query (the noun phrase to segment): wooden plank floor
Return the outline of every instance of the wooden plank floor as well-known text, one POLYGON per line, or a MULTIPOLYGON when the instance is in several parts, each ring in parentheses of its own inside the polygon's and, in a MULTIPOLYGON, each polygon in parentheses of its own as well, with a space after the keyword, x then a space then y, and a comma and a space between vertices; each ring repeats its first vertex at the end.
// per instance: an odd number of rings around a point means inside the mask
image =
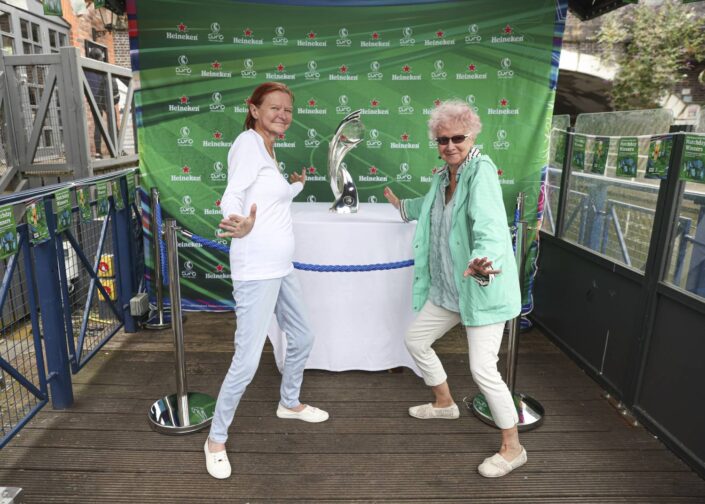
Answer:
MULTIPOLYGON (((521 436, 530 458, 526 466, 505 478, 487 481, 476 473, 477 464, 498 449, 499 433, 479 421, 462 408, 458 421, 420 421, 407 416, 408 406, 431 400, 430 390, 411 372, 306 372, 302 399, 331 412, 331 420, 318 425, 275 418, 280 379, 271 354, 265 349, 259 371, 242 401, 227 444, 234 473, 230 480, 216 481, 206 474, 202 447, 206 433, 171 438, 151 431, 146 420, 148 408, 159 396, 175 391, 171 332, 143 332, 133 335, 118 334, 74 380, 76 403, 70 410, 54 411, 48 406, 0 452, 0 486, 22 486, 26 502, 186 502, 333 502, 634 503, 705 503, 705 483, 642 427, 630 427, 601 396, 602 391, 538 331, 522 334, 516 388, 540 400, 548 412, 542 427, 521 436)), ((189 389, 216 395, 232 354, 233 314, 190 314, 184 323, 189 389)), ((456 401, 477 392, 469 373, 462 334, 458 328, 437 343, 456 401)))

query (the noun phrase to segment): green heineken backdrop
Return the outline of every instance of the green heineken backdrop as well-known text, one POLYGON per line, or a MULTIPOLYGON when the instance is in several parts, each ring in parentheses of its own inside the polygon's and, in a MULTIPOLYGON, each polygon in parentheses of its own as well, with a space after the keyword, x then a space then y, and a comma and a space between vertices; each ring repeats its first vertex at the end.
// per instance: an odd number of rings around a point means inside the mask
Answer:
MULTIPOLYGON (((511 223, 517 191, 527 192, 527 212, 530 223, 537 217, 541 176, 546 162, 565 4, 551 0, 501 0, 413 2, 384 1, 248 2, 223 0, 195 1, 149 1, 129 4, 134 68, 138 69, 140 89, 137 95, 140 162, 144 188, 158 187, 164 215, 174 216, 185 229, 214 241, 220 216, 219 201, 227 182, 227 152, 235 137, 242 131, 249 93, 262 81, 281 81, 293 89, 296 99, 293 125, 274 145, 283 175, 306 169, 308 179, 299 201, 332 202, 326 164, 328 142, 341 118, 359 108, 367 131, 365 140, 346 157, 346 163, 357 184, 361 202, 384 204, 383 188, 390 185, 400 197, 420 196, 427 191, 434 169, 441 165, 435 144, 427 137, 427 116, 442 99, 457 98, 467 101, 479 114, 484 125, 476 145, 496 162, 511 223)), ((183 306, 194 309, 220 309, 232 306, 227 254, 190 242, 180 248, 183 306)))

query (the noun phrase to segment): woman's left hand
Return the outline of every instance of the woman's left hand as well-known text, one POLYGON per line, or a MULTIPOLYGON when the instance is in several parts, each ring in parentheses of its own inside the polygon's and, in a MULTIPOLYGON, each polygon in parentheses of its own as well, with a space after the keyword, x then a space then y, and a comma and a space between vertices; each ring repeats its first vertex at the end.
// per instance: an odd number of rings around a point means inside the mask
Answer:
POLYGON ((500 274, 502 270, 493 269, 492 262, 486 257, 481 258, 476 258, 470 261, 467 268, 464 273, 464 277, 475 275, 486 276, 500 274))
POLYGON ((247 235, 253 228, 256 218, 256 204, 252 204, 249 215, 246 217, 234 214, 230 214, 227 218, 222 219, 218 227, 224 231, 218 234, 219 237, 241 238, 247 235))
POLYGON ((306 178, 305 167, 301 172, 300 174, 296 172, 292 172, 290 176, 290 179, 291 183, 300 182, 304 185, 305 185, 306 178))

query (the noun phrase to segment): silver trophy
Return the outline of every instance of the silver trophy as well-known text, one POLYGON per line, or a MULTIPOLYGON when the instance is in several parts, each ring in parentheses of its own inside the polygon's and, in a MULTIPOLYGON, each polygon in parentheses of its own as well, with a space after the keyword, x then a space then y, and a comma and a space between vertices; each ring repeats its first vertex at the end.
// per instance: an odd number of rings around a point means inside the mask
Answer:
POLYGON ((364 139, 364 126, 360 120, 361 110, 356 110, 344 118, 337 128, 329 145, 328 163, 330 183, 334 195, 335 201, 329 211, 339 213, 357 213, 359 201, 357 190, 353 179, 342 161, 346 154, 364 139))

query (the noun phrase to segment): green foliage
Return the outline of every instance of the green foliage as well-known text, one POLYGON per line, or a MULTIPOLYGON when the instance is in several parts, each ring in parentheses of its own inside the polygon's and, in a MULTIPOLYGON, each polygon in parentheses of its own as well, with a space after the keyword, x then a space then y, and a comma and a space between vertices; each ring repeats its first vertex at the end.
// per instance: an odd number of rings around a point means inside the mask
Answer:
POLYGON ((705 59, 705 18, 696 14, 692 7, 682 4, 680 0, 667 0, 658 6, 642 4, 624 8, 607 15, 598 36, 598 42, 605 60, 618 66, 611 97, 616 110, 649 108, 657 108, 659 102, 683 77, 683 73, 691 65, 705 59))

